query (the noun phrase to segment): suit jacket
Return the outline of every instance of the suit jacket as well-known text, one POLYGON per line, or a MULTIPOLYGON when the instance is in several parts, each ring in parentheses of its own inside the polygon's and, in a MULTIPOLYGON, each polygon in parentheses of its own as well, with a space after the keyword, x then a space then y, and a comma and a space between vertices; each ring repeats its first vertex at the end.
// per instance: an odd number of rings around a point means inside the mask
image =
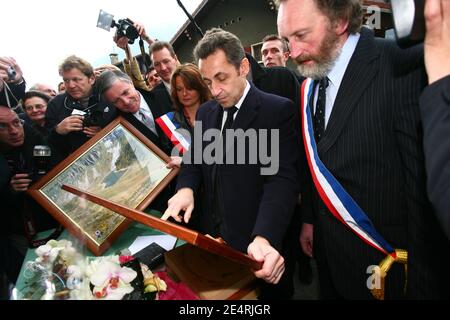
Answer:
POLYGON ((450 75, 427 87, 422 94, 420 104, 423 122, 424 134, 424 144, 427 174, 428 176, 428 195, 435 208, 437 216, 448 238, 450 239, 450 140, 447 138, 450 137, 450 75))
MULTIPOLYGON (((135 117, 132 113, 120 112, 120 114, 138 130, 143 134, 163 151, 170 156, 172 148, 172 145, 169 140, 159 126, 155 123, 156 128, 158 135, 154 134, 148 127, 135 117)), ((164 102, 166 97, 159 92, 151 91, 149 92, 144 90, 138 89, 138 90, 142 95, 149 106, 150 109, 155 120, 168 112, 172 111, 172 108, 164 102)))
POLYGON ((299 116, 300 104, 300 83, 306 78, 299 77, 286 67, 266 67, 260 66, 253 56, 247 53, 245 54, 250 63, 253 83, 257 88, 265 92, 281 96, 289 99, 294 103, 295 109, 295 115, 299 121, 299 116))
MULTIPOLYGON (((173 103, 170 95, 163 82, 161 82, 155 87, 151 90, 151 92, 158 96, 158 104, 159 102, 161 108, 165 109, 169 109, 173 111, 174 107, 173 108, 173 103)), ((142 94, 142 90, 140 90, 141 92, 142 94)))
MULTIPOLYGON (((426 196, 425 177, 420 118, 418 103, 420 93, 426 82, 423 64, 423 51, 421 46, 401 51, 394 42, 383 39, 375 39, 371 31, 363 29, 357 46, 347 68, 335 100, 332 112, 324 134, 318 145, 319 156, 324 164, 365 212, 379 233, 395 248, 407 249, 409 253, 408 276, 408 293, 410 298, 433 298, 449 292, 443 284, 444 270, 432 256, 440 248, 448 249, 448 244, 444 242, 433 218, 433 213, 426 196)), ((366 282, 369 276, 366 268, 380 263, 384 256, 361 240, 352 232, 333 217, 312 187, 312 206, 303 210, 312 212, 315 218, 314 237, 315 254, 319 262, 327 261, 332 282, 341 296, 352 299, 371 298, 366 282)), ((387 298, 402 297, 404 282, 403 267, 397 264, 390 270, 386 283, 387 298)))
MULTIPOLYGON (((223 214, 226 233, 221 235, 228 244, 237 249, 246 252, 248 246, 256 235, 264 236, 270 242, 272 246, 280 250, 282 246, 282 242, 291 219, 298 192, 296 161, 297 161, 296 142, 297 137, 295 128, 293 103, 287 99, 265 93, 252 86, 241 107, 233 123, 233 129, 279 129, 279 171, 274 175, 266 176, 260 175, 260 170, 263 166, 259 158, 256 164, 248 164, 249 144, 245 144, 245 152, 247 156, 246 164, 209 165, 205 163, 199 164, 184 164, 178 178, 177 189, 188 187, 195 191, 203 181, 205 200, 204 215, 199 219, 203 222, 201 231, 205 233, 212 233, 210 229, 214 195, 213 170, 217 170, 217 174, 221 182, 220 194, 224 210, 223 214)), ((212 128, 220 129, 222 114, 222 107, 215 101, 209 101, 202 105, 197 113, 197 121, 202 121, 202 129, 197 125, 194 130, 201 134, 212 128)), ((202 152, 209 145, 210 141, 204 141, 200 144, 194 139, 189 154, 195 154, 198 147, 202 152)), ((267 145, 270 151, 270 144, 264 140, 263 144, 267 145)))

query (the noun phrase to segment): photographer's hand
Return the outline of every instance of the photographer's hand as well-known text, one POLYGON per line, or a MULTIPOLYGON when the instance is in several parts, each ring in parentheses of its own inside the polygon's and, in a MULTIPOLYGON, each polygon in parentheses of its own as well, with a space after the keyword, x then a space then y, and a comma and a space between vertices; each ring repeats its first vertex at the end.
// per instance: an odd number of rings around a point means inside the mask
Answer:
POLYGON ((82 131, 83 129, 83 116, 77 115, 73 115, 66 118, 59 123, 55 128, 56 132, 61 135, 65 135, 73 131, 82 131))
POLYGON ((29 186, 32 181, 33 180, 29 179, 29 175, 25 173, 21 173, 15 175, 11 178, 10 185, 12 191, 17 193, 19 192, 23 192, 27 190, 29 186))
POLYGON ((119 38, 118 39, 117 34, 113 37, 113 40, 119 48, 123 49, 125 51, 126 57, 129 60, 127 61, 131 61, 132 57, 131 51, 129 46, 128 43, 128 38, 124 36, 123 36, 119 38))
POLYGON ((450 54, 450 0, 427 0, 425 4, 425 9, 424 14, 426 22, 426 34, 424 43, 425 57, 425 63, 430 84, 450 74, 450 59, 448 58, 450 54))
POLYGON ((0 57, 0 79, 3 79, 5 82, 14 84, 22 81, 23 74, 21 69, 14 58, 10 57, 0 57), (13 67, 16 73, 14 78, 12 79, 8 79, 8 75, 7 71, 9 67, 13 67))
POLYGON ((83 132, 90 138, 92 137, 101 130, 101 127, 96 126, 92 126, 90 127, 85 127, 83 128, 83 132))
POLYGON ((140 37, 150 45, 154 42, 154 40, 148 36, 146 32, 143 24, 139 22, 134 22, 134 26, 137 30, 139 34, 140 37))

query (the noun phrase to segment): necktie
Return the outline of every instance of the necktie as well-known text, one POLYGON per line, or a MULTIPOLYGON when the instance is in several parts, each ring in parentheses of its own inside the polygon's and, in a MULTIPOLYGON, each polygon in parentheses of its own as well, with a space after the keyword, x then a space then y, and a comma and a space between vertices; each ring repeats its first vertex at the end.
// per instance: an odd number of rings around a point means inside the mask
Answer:
POLYGON ((226 129, 231 129, 233 124, 234 119, 233 118, 234 114, 238 111, 237 107, 234 106, 223 110, 227 115, 225 123, 222 129, 222 136, 224 149, 224 153, 225 153, 226 139, 226 129))
POLYGON ((139 112, 140 117, 141 115, 141 120, 152 132, 158 136, 155 123, 153 118, 148 115, 147 114, 143 109, 140 109, 139 112))
POLYGON ((325 118, 326 96, 326 89, 329 83, 327 76, 326 78, 320 80, 319 83, 318 100, 317 98, 316 108, 314 116, 314 135, 317 144, 323 135, 325 130, 325 118))
MULTIPOLYGON (((222 196, 221 189, 221 184, 219 172, 219 167, 216 163, 212 168, 213 188, 213 199, 212 222, 212 226, 211 233, 215 236, 220 236, 225 237, 227 230, 226 226, 224 223, 224 215, 225 215, 222 196)), ((225 162, 226 140, 226 129, 230 129, 233 124, 233 117, 238 109, 234 106, 223 110, 227 115, 225 123, 222 129, 223 153, 224 160, 225 162)))
POLYGON ((233 117, 236 111, 238 110, 237 107, 234 106, 226 109, 223 111, 227 113, 226 121, 222 130, 222 134, 224 135, 226 129, 230 129, 232 126, 234 120, 233 117))

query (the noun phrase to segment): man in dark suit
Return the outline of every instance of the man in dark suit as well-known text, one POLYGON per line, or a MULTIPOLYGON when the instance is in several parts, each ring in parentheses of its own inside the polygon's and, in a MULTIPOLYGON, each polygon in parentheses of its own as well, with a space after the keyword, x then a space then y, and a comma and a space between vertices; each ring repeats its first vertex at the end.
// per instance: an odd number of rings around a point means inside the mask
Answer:
MULTIPOLYGON (((158 125, 156 125, 155 120, 173 109, 166 104, 160 103, 161 98, 157 92, 141 90, 135 88, 131 79, 128 75, 121 71, 114 71, 104 71, 97 79, 97 89, 102 98, 112 105, 116 107, 120 115, 133 125, 139 131, 147 137, 152 142, 168 155, 171 155, 173 145, 158 125)), ((163 212, 167 207, 167 201, 173 194, 173 186, 169 184, 163 191, 152 203, 149 208, 163 212)))
POLYGON ((166 136, 155 122, 155 120, 173 109, 169 106, 160 102, 162 98, 158 93, 137 89, 135 88, 131 79, 128 75, 121 71, 105 71, 97 78, 97 88, 102 98, 116 107, 120 115, 133 125, 151 141, 167 154, 171 155, 172 145, 166 136))
POLYGON ((208 31, 203 39, 199 42, 194 51, 201 72, 215 99, 202 105, 197 114, 197 136, 204 137, 198 141, 195 133, 190 152, 192 157, 184 161, 178 181, 178 192, 169 202, 169 206, 162 219, 173 217, 176 221, 181 221, 180 211, 184 210, 184 223, 189 221, 194 204, 194 194, 202 182, 205 190, 205 211, 202 218, 202 231, 216 237, 222 237, 230 246, 247 253, 255 259, 263 262, 263 268, 254 274, 269 283, 279 283, 284 271, 284 260, 281 254, 287 230, 291 220, 298 193, 296 164, 297 156, 295 149, 297 136, 295 127, 293 103, 287 99, 264 93, 253 86, 245 79, 250 69, 241 43, 237 37, 220 29, 213 29, 208 31), (271 156, 279 159, 278 168, 271 172, 265 172, 267 166, 251 147, 258 143, 271 149, 278 145, 278 150, 271 151, 271 156), (218 142, 214 161, 212 164, 207 157, 208 150, 218 142), (214 142, 204 136, 205 132, 219 132, 214 142), (251 142, 244 136, 253 132, 257 141, 251 142), (204 156, 198 161, 195 157, 199 152, 204 156), (268 135, 258 134, 264 130, 268 131, 268 135), (244 144, 242 149, 237 149, 237 144, 244 144), (240 128, 244 135, 236 135, 240 128), (244 160, 240 165, 235 159, 244 160), (257 158, 253 164, 250 158, 257 158))
POLYGON ((425 43, 425 62, 427 70, 429 85, 422 94, 420 102, 424 131, 424 143, 425 155, 428 178, 428 194, 435 208, 436 213, 447 236, 450 240, 450 142, 448 138, 450 134, 450 62, 448 58, 450 54, 450 7, 448 1, 434 0, 427 0, 425 10, 427 29, 425 43))
MULTIPOLYGON (((393 42, 383 39, 375 39, 371 31, 361 28, 362 8, 359 0, 335 1, 299 0, 282 0, 279 8, 278 19, 278 33, 289 41, 291 56, 296 62, 300 73, 317 81, 310 91, 311 95, 302 99, 311 106, 311 114, 304 112, 302 121, 313 118, 314 135, 312 140, 317 147, 317 154, 324 166, 362 210, 375 229, 392 247, 408 250, 407 298, 443 298, 449 295, 446 271, 449 259, 447 254, 434 258, 439 252, 449 252, 448 243, 436 223, 430 204, 426 198, 424 165, 421 138, 418 98, 425 81, 421 47, 402 51, 393 42)), ((310 255, 314 252, 318 263, 321 293, 324 298, 369 299, 372 286, 367 272, 386 256, 363 241, 347 226, 334 217, 329 209, 333 204, 322 200, 327 191, 319 188, 320 194, 316 191, 318 178, 311 187, 310 207, 303 206, 304 214, 315 218, 315 224, 303 224, 301 234, 302 249, 310 255)), ((400 298, 404 296, 405 275, 403 266, 395 262, 386 279, 386 298, 400 298)), ((316 168, 311 166, 311 173, 317 177, 316 168)))
POLYGON ((163 80, 151 90, 155 92, 160 96, 160 102, 166 107, 172 107, 172 102, 170 97, 170 93, 171 87, 170 82, 172 75, 177 67, 180 63, 171 44, 167 42, 161 41, 156 41, 151 44, 149 51, 151 59, 153 63, 154 68, 159 76, 163 80))

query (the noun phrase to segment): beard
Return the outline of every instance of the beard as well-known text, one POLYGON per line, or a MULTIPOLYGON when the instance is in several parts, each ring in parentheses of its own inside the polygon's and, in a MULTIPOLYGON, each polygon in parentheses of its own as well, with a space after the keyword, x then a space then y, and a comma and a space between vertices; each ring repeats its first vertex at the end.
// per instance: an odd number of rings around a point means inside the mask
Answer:
POLYGON ((294 61, 297 65, 297 69, 302 76, 318 80, 326 77, 333 68, 337 58, 340 55, 342 47, 339 46, 339 37, 331 30, 327 28, 327 33, 322 42, 319 49, 319 54, 315 55, 307 54, 302 55, 295 58, 294 61), (304 62, 306 61, 313 61, 314 63, 310 65, 305 65, 304 62))

